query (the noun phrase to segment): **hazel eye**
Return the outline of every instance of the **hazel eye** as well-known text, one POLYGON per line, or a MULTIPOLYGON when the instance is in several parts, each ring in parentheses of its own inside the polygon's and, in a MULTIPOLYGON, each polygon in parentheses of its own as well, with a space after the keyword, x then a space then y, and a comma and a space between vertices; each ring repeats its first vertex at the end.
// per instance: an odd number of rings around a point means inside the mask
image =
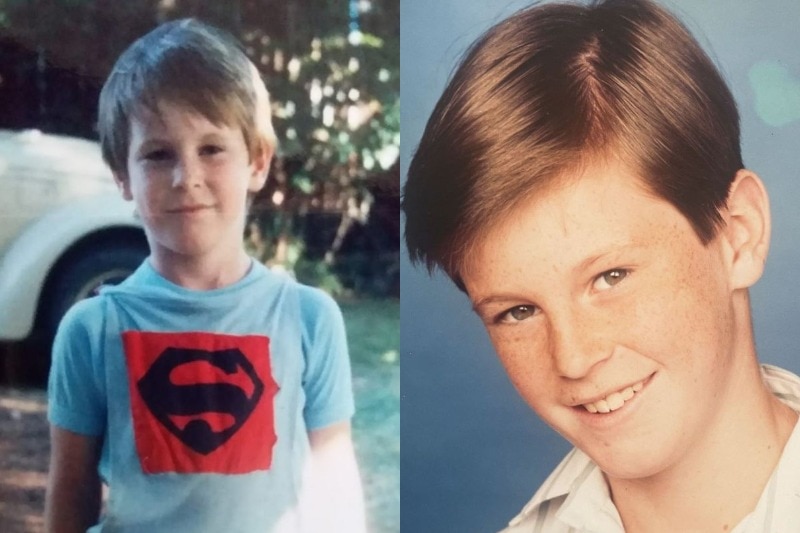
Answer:
POLYGON ((498 321, 502 323, 513 323, 520 322, 529 318, 535 314, 538 309, 532 305, 520 305, 511 308, 501 314, 498 321))
POLYGON ((593 288, 597 290, 607 290, 617 285, 629 275, 629 271, 625 269, 612 269, 601 274, 594 280, 593 288))

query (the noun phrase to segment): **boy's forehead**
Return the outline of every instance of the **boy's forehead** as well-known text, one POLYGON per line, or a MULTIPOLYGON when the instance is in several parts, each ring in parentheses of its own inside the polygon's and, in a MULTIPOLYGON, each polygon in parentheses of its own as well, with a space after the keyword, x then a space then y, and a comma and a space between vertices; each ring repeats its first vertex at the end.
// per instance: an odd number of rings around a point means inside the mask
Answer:
POLYGON ((580 266, 605 253, 617 252, 626 248, 646 249, 650 243, 655 245, 667 238, 666 231, 692 234, 688 242, 698 239, 689 221, 671 204, 653 193, 635 171, 620 163, 590 165, 576 172, 567 173, 543 187, 522 198, 505 212, 474 235, 462 262, 462 278, 468 278, 490 267, 495 271, 510 268, 520 256, 536 260, 532 267, 544 264, 580 266))
POLYGON ((162 130, 174 125, 180 124, 188 126, 196 126, 203 123, 209 123, 218 128, 231 127, 224 121, 215 121, 212 116, 195 107, 189 102, 180 102, 172 100, 162 99, 153 102, 142 102, 135 106, 130 116, 131 129, 135 126, 144 127, 148 129, 162 130))
POLYGON ((591 229, 594 225, 586 225, 581 222, 590 219, 616 218, 621 212, 615 206, 633 197, 638 197, 640 201, 666 202, 652 191, 646 181, 634 167, 618 160, 591 163, 563 171, 541 182, 527 193, 522 195, 503 212, 483 226, 474 239, 478 242, 490 234, 514 233, 520 219, 533 216, 541 218, 543 222, 553 222, 553 227, 561 230, 563 238, 580 228, 591 229))

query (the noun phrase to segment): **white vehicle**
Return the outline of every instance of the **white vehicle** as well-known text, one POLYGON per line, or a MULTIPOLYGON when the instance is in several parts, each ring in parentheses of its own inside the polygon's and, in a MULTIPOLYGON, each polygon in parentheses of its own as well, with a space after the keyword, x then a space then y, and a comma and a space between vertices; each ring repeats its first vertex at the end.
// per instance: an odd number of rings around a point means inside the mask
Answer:
POLYGON ((133 205, 122 200, 109 170, 102 160, 99 144, 91 141, 30 130, 19 132, 0 130, 0 341, 22 340, 35 335, 49 340, 66 310, 75 302, 90 295, 102 284, 117 283, 133 271, 148 253, 143 230, 134 215, 133 205))

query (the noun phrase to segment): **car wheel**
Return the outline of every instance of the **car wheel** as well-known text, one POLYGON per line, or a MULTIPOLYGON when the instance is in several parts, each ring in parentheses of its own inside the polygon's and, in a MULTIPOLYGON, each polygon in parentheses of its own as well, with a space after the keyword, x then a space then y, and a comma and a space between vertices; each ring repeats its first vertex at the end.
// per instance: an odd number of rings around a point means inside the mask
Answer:
POLYGON ((123 281, 141 264, 148 254, 147 247, 139 243, 111 243, 107 241, 84 250, 79 254, 74 254, 56 273, 48 292, 43 324, 47 332, 54 335, 60 321, 68 309, 80 300, 97 295, 102 285, 114 285, 123 281))
POLYGON ((56 269, 47 284, 39 310, 35 331, 29 340, 32 353, 25 360, 26 373, 32 376, 33 381, 41 382, 47 375, 50 363, 50 351, 53 339, 61 319, 70 307, 81 300, 97 294, 101 286, 118 284, 131 274, 149 254, 145 241, 118 241, 105 239, 82 247, 68 255, 56 269))

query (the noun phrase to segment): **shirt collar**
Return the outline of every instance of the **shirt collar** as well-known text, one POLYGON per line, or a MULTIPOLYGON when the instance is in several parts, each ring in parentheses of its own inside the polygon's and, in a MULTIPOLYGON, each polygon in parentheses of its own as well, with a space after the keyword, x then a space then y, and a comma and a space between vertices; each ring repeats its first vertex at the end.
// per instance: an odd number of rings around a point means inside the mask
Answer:
MULTIPOLYGON (((734 529, 732 533, 750 533, 772 531, 795 531, 800 520, 800 478, 797 474, 800 470, 800 421, 798 421, 785 445, 778 464, 764 490, 754 511, 734 529)), ((800 411, 800 378, 792 373, 773 366, 763 365, 762 376, 773 394, 796 411, 800 411)))

